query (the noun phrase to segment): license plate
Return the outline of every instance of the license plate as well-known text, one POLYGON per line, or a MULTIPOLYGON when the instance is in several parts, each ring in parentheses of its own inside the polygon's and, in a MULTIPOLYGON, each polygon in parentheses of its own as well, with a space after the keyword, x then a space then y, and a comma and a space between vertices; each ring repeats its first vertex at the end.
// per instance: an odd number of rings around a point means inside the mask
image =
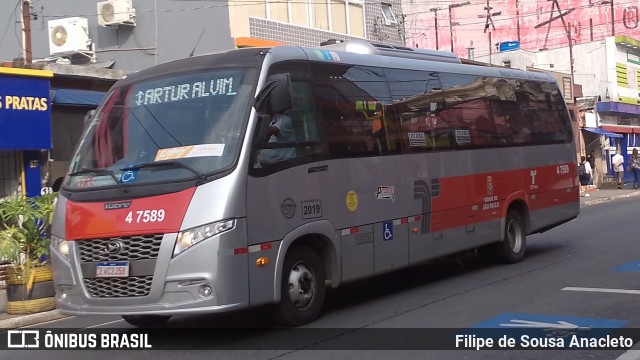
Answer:
POLYGON ((96 277, 100 278, 105 277, 129 277, 129 262, 98 262, 96 269, 96 277))

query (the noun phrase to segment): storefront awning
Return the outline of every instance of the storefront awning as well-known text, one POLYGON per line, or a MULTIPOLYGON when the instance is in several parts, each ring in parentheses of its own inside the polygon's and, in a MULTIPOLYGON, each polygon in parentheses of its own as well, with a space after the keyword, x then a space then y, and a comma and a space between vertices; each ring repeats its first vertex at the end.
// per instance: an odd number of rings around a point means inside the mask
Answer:
POLYGON ((615 115, 621 115, 625 116, 634 115, 640 115, 640 105, 629 104, 617 102, 596 102, 596 109, 599 113, 615 115))
POLYGON ((97 107, 103 99, 106 93, 104 92, 87 90, 69 89, 53 89, 51 98, 54 105, 88 106, 97 107))
POLYGON ((583 130, 587 131, 601 135, 603 135, 614 138, 622 138, 623 136, 624 135, 617 134, 606 130, 601 128, 594 128, 584 127, 583 130))
POLYGON ((607 125, 603 125, 600 127, 606 131, 613 132, 620 134, 626 133, 629 134, 636 133, 640 133, 640 127, 632 126, 627 126, 607 125))

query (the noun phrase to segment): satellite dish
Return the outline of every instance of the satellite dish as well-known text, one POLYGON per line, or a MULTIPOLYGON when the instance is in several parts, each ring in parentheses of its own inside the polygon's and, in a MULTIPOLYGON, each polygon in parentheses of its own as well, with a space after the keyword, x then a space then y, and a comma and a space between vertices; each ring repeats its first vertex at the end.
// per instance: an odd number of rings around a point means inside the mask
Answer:
POLYGON ((105 3, 101 8, 101 15, 102 19, 106 22, 110 22, 113 21, 115 13, 113 5, 110 3, 105 3))
POLYGON ((57 46, 61 46, 65 44, 67 40, 68 35, 66 30, 63 26, 57 25, 51 32, 51 42, 57 46))

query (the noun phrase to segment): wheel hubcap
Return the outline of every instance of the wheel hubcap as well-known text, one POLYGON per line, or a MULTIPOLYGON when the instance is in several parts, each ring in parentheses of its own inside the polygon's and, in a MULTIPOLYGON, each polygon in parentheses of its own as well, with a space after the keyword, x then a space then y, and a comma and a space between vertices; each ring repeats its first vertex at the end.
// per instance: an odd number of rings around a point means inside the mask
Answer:
POLYGON ((289 275, 288 284, 289 296, 292 304, 298 309, 303 309, 311 303, 314 293, 315 281, 312 272, 302 263, 298 263, 293 266, 289 275))

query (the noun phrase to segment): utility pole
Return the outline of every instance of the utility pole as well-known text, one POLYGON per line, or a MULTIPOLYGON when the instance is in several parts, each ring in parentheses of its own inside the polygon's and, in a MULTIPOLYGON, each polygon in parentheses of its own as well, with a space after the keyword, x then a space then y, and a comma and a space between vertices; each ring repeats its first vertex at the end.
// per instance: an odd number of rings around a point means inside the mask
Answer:
POLYGON ((489 45, 489 64, 492 65, 492 54, 493 50, 492 37, 492 32, 490 32, 488 33, 489 45))
POLYGON ((437 12, 440 10, 444 10, 441 8, 431 8, 430 11, 433 12, 434 12, 435 22, 435 34, 436 46, 436 50, 439 50, 438 30, 438 19, 437 12))
POLYGON ((615 36, 615 25, 614 6, 614 0, 610 0, 611 19, 611 32, 612 32, 611 36, 615 36))
POLYGON ((461 23, 457 22, 453 22, 452 19, 452 9, 455 8, 471 4, 468 0, 467 2, 448 5, 449 17, 449 25, 451 44, 451 51, 453 54, 454 50, 453 27, 454 25, 458 25, 461 23))
POLYGON ((491 59, 493 50, 492 37, 492 30, 496 30, 492 17, 495 16, 501 15, 501 11, 491 13, 493 12, 490 11, 494 8, 489 5, 489 0, 487 0, 484 10, 486 10, 486 14, 478 15, 479 18, 486 17, 484 29, 485 34, 488 30, 489 53, 489 62, 491 65, 491 59))
POLYGON ((515 1, 516 11, 516 22, 517 36, 519 43, 521 40, 520 21, 519 10, 519 0, 517 0, 515 1))
POLYGON ((23 44, 23 54, 26 64, 32 64, 32 54, 31 33, 31 29, 30 22, 31 16, 30 12, 31 4, 30 0, 24 0, 22 3, 22 27, 23 32, 22 36, 23 44))
POLYGON ((573 88, 574 68, 573 47, 573 42, 571 29, 571 25, 567 24, 567 34, 569 42, 569 46, 570 66, 571 88, 571 96, 573 100, 573 88))

